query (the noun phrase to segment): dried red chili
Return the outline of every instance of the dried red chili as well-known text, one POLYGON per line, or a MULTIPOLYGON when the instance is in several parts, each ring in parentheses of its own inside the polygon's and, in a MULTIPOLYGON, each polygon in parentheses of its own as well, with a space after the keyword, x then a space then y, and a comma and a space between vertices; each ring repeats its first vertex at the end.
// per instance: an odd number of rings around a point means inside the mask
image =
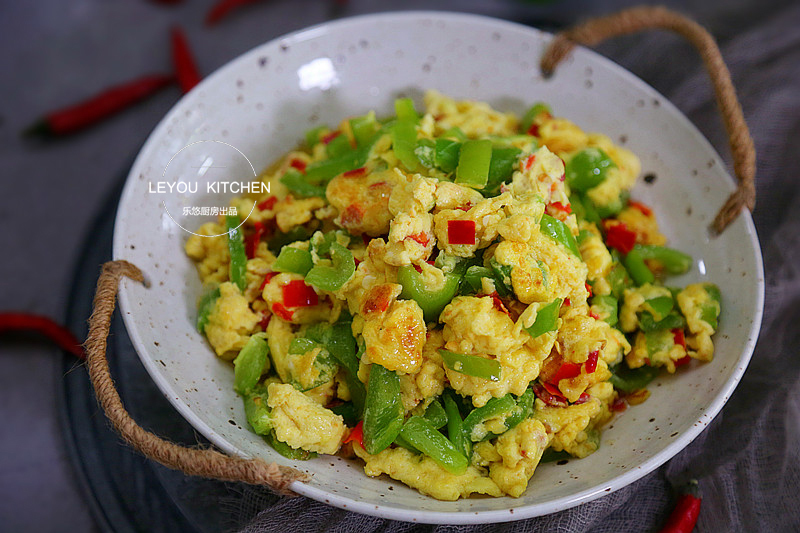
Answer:
POLYGON ((86 355, 80 342, 69 330, 47 317, 30 313, 18 312, 2 312, 0 315, 0 332, 9 332, 34 331, 44 335, 53 341, 64 350, 83 360, 86 360, 86 355))
POLYGON ((171 28, 171 48, 173 64, 176 78, 184 94, 187 93, 200 82, 202 78, 197 67, 189 46, 185 33, 178 27, 171 28))
POLYGON ((71 106, 49 113, 24 131, 24 135, 51 137, 67 135, 91 126, 111 116, 128 108, 152 95, 175 81, 174 75, 153 74, 144 76, 136 79, 110 88, 86 100, 71 106))
POLYGON ((674 509, 665 525, 660 531, 660 533, 690 533, 694 528, 698 520, 702 499, 699 494, 699 488, 697 480, 690 480, 683 490, 674 509))

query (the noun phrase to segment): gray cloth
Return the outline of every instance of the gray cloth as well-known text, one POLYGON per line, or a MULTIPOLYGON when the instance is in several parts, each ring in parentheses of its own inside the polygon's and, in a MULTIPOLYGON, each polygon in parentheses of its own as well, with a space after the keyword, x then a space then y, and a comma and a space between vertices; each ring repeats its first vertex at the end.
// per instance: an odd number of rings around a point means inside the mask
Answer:
MULTIPOLYGON (((699 477, 704 502, 696 531, 800 531, 800 508, 797 494, 800 487, 800 358, 795 356, 800 339, 800 201, 797 174, 800 167, 800 115, 800 5, 780 1, 747 8, 735 2, 720 10, 717 5, 698 8, 697 17, 719 37, 723 54, 731 70, 758 152, 758 202, 755 218, 764 253, 767 288, 766 306, 761 335, 752 362, 735 393, 716 420, 687 448, 661 468, 633 484, 596 501, 557 514, 511 523, 470 527, 432 526, 389 521, 343 511, 304 498, 280 499, 257 489, 246 489, 238 503, 243 517, 262 509, 243 531, 250 533, 300 529, 304 531, 380 531, 394 533, 404 531, 613 532, 659 530, 675 502, 672 486, 699 477)), ((730 164, 724 130, 718 116, 706 74, 691 48, 675 36, 659 33, 624 38, 602 46, 599 50, 640 76, 667 96, 697 125, 730 164)))

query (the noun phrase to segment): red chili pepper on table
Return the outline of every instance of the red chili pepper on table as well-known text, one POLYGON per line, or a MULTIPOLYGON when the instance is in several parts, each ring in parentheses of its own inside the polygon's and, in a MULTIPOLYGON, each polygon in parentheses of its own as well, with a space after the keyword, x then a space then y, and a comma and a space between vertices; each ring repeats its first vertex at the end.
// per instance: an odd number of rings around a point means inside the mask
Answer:
POLYGON ((83 360, 87 357, 80 342, 71 332, 48 317, 28 313, 14 312, 4 312, 0 314, 0 332, 4 332, 35 331, 46 336, 57 344, 64 350, 83 360))
POLYGON ((232 11, 240 7, 256 3, 260 0, 219 0, 209 11, 206 16, 205 22, 207 26, 211 26, 217 23, 228 15, 232 11))
POLYGON ((184 94, 188 92, 202 80, 189 46, 185 33, 178 27, 171 28, 171 47, 173 64, 177 80, 184 94))
POLYGON ((699 494, 699 486, 697 480, 690 480, 683 490, 674 509, 665 525, 660 531, 660 533, 690 533, 694 528, 698 519, 702 500, 699 494))
POLYGON ((49 113, 24 131, 24 135, 52 137, 67 135, 78 131, 95 124, 138 103, 174 82, 174 77, 170 75, 152 74, 112 87, 86 100, 66 108, 49 113))

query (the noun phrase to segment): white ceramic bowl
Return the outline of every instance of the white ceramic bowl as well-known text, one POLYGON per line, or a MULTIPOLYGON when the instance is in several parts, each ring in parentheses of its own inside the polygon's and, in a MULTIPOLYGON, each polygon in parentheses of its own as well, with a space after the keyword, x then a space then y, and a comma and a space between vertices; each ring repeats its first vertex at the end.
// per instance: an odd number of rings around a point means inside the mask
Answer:
MULTIPOLYGON (((657 92, 620 67, 590 51, 578 48, 549 81, 542 78, 536 63, 551 36, 528 27, 472 15, 410 11, 344 19, 297 32, 255 48, 218 70, 178 103, 154 130, 132 167, 119 207, 114 236, 114 259, 126 259, 141 267, 152 285, 147 289, 126 279, 119 297, 126 327, 145 367, 166 397, 195 428, 225 452, 292 465, 313 475, 310 483, 292 485, 297 493, 349 510, 401 520, 435 523, 471 523, 508 521, 555 512, 595 499, 630 483, 661 465, 693 440, 722 408, 748 364, 760 327, 763 298, 763 272, 759 246, 751 217, 746 212, 719 238, 711 238, 706 228, 734 186, 717 153, 686 118, 657 92), (633 196, 652 205, 671 244, 695 257, 694 268, 674 284, 711 280, 721 287, 724 309, 713 363, 693 365, 654 383, 650 400, 623 413, 604 431, 601 450, 586 459, 539 466, 522 498, 468 499, 455 502, 436 501, 387 478, 368 478, 357 463, 328 456, 297 464, 281 457, 248 429, 241 401, 233 391, 231 365, 216 358, 195 328, 195 301, 201 288, 193 265, 182 250, 188 235, 165 215, 158 196, 148 193, 148 182, 158 180, 174 154, 186 145, 201 140, 219 140, 237 147, 259 170, 296 144, 305 130, 316 124, 333 124, 371 109, 388 114, 396 97, 406 94, 418 100, 427 87, 452 96, 487 101, 497 108, 521 113, 535 100, 547 101, 557 114, 571 119, 585 130, 603 132, 640 155, 644 172, 658 176, 654 184, 639 183, 633 196)), ((208 150, 238 176, 253 172, 233 150, 208 150)), ((204 163, 200 156, 177 161, 185 173, 204 163)), ((197 218, 181 217, 178 208, 175 219, 186 227, 197 225, 197 218)), ((187 198, 171 198, 167 203, 178 207, 187 198)))

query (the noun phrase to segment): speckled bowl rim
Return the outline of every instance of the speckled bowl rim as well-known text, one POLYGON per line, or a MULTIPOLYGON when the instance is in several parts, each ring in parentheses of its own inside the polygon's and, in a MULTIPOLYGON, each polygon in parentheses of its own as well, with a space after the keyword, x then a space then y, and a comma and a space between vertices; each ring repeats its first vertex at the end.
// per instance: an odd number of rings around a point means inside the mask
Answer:
MULTIPOLYGON (((720 411, 733 392, 746 369, 755 347, 762 321, 764 297, 764 281, 763 264, 760 246, 751 214, 745 210, 740 216, 744 219, 756 265, 757 298, 754 304, 755 313, 748 337, 732 375, 693 426, 649 459, 604 484, 600 484, 572 495, 544 502, 499 510, 468 512, 410 511, 393 507, 389 502, 379 505, 353 499, 341 494, 334 494, 305 483, 294 482, 290 488, 297 493, 342 509, 399 521, 444 524, 472 524, 514 521, 562 511, 593 500, 629 485, 659 467, 691 443, 705 428, 720 411)), ((355 16, 319 24, 286 34, 256 47, 234 59, 207 77, 198 87, 202 87, 219 78, 224 78, 243 63, 252 62, 265 49, 286 41, 302 39, 304 34, 310 36, 324 28, 338 28, 386 19, 415 19, 426 17, 456 23, 460 21, 475 21, 494 25, 499 29, 523 30, 541 35, 549 35, 529 26, 484 16, 464 13, 435 11, 404 11, 355 16)), ((183 417, 207 438, 227 454, 248 457, 223 438, 193 412, 188 405, 172 396, 171 391, 172 385, 160 371, 154 358, 150 357, 132 318, 133 306, 124 280, 119 293, 120 308, 126 328, 144 366, 161 391, 183 417)), ((721 160, 713 147, 694 125, 667 99, 639 78, 610 60, 586 48, 578 47, 573 53, 582 55, 603 66, 651 96, 659 98, 668 111, 679 121, 687 133, 721 160)), ((125 206, 133 192, 134 171, 132 171, 123 190, 115 222, 113 254, 115 259, 124 258, 125 206)), ((169 116, 186 100, 182 99, 170 111, 154 130, 132 166, 134 170, 139 166, 147 145, 166 134, 169 116)), ((734 188, 732 179, 728 174, 730 190, 734 188)))

